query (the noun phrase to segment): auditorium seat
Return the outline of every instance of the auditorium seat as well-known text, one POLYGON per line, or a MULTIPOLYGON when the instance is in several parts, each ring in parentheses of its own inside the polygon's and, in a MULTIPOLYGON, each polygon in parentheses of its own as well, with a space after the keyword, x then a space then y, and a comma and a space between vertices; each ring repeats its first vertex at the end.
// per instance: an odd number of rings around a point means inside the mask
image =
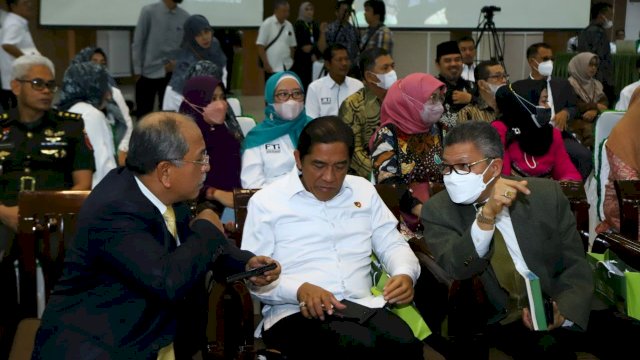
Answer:
POLYGON ((562 191, 569 201, 571 210, 575 216, 576 222, 576 226, 582 240, 585 253, 589 248, 589 210, 590 206, 587 200, 587 196, 583 184, 579 182, 562 181, 560 184, 562 191))
POLYGON ((256 126, 256 123, 254 119, 250 117, 246 116, 238 116, 236 118, 240 126, 244 136, 246 137, 249 132, 252 129, 256 126))

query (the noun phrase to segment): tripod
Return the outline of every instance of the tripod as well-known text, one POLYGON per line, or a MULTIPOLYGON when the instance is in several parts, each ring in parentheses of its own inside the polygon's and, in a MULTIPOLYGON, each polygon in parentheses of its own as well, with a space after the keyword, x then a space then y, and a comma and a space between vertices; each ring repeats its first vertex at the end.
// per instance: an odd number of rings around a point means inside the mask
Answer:
POLYGON ((476 47, 477 49, 486 31, 489 33, 489 52, 490 58, 498 61, 504 67, 504 58, 503 45, 502 45, 493 20, 494 15, 494 11, 500 11, 501 9, 495 6, 486 6, 481 9, 481 11, 484 15, 484 20, 481 20, 476 30, 480 32, 476 41, 476 47))

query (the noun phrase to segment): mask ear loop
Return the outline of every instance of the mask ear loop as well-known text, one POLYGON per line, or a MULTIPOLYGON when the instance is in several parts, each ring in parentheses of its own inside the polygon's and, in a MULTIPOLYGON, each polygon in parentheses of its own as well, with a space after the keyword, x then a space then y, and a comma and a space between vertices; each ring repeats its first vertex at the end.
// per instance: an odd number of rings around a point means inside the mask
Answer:
POLYGON ((203 109, 205 108, 194 104, 190 102, 189 102, 186 98, 182 100, 187 103, 190 107, 201 114, 203 114, 203 109))
POLYGON ((533 114, 522 101, 524 100, 527 103, 535 108, 537 107, 534 105, 526 99, 517 94, 516 92, 512 90, 513 94, 517 97, 516 98, 529 114, 535 125, 539 128, 541 128, 541 124, 537 121, 536 114, 533 114))

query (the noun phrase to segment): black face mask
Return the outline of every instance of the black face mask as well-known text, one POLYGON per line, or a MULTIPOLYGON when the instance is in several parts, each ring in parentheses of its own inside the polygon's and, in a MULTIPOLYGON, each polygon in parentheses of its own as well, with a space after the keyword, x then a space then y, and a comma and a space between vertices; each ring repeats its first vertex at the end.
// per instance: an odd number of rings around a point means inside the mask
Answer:
POLYGON ((541 128, 546 125, 550 123, 552 113, 551 108, 547 108, 542 106, 538 106, 534 105, 526 99, 514 92, 514 94, 520 103, 526 110, 530 115, 534 124, 539 128, 541 128), (536 113, 534 114, 530 111, 528 107, 523 103, 523 101, 532 106, 536 109, 536 113))
POLYGON ((551 117, 552 113, 551 108, 547 108, 540 106, 536 106, 536 114, 531 114, 532 119, 535 125, 539 128, 543 127, 551 122, 551 117))

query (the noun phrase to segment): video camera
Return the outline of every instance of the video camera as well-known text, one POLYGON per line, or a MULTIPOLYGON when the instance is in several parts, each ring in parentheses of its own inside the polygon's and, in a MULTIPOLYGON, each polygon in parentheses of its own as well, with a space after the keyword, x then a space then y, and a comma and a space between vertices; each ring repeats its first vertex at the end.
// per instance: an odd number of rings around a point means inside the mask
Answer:
POLYGON ((481 10, 482 13, 487 13, 500 12, 501 10, 501 8, 496 6, 484 6, 481 10))

